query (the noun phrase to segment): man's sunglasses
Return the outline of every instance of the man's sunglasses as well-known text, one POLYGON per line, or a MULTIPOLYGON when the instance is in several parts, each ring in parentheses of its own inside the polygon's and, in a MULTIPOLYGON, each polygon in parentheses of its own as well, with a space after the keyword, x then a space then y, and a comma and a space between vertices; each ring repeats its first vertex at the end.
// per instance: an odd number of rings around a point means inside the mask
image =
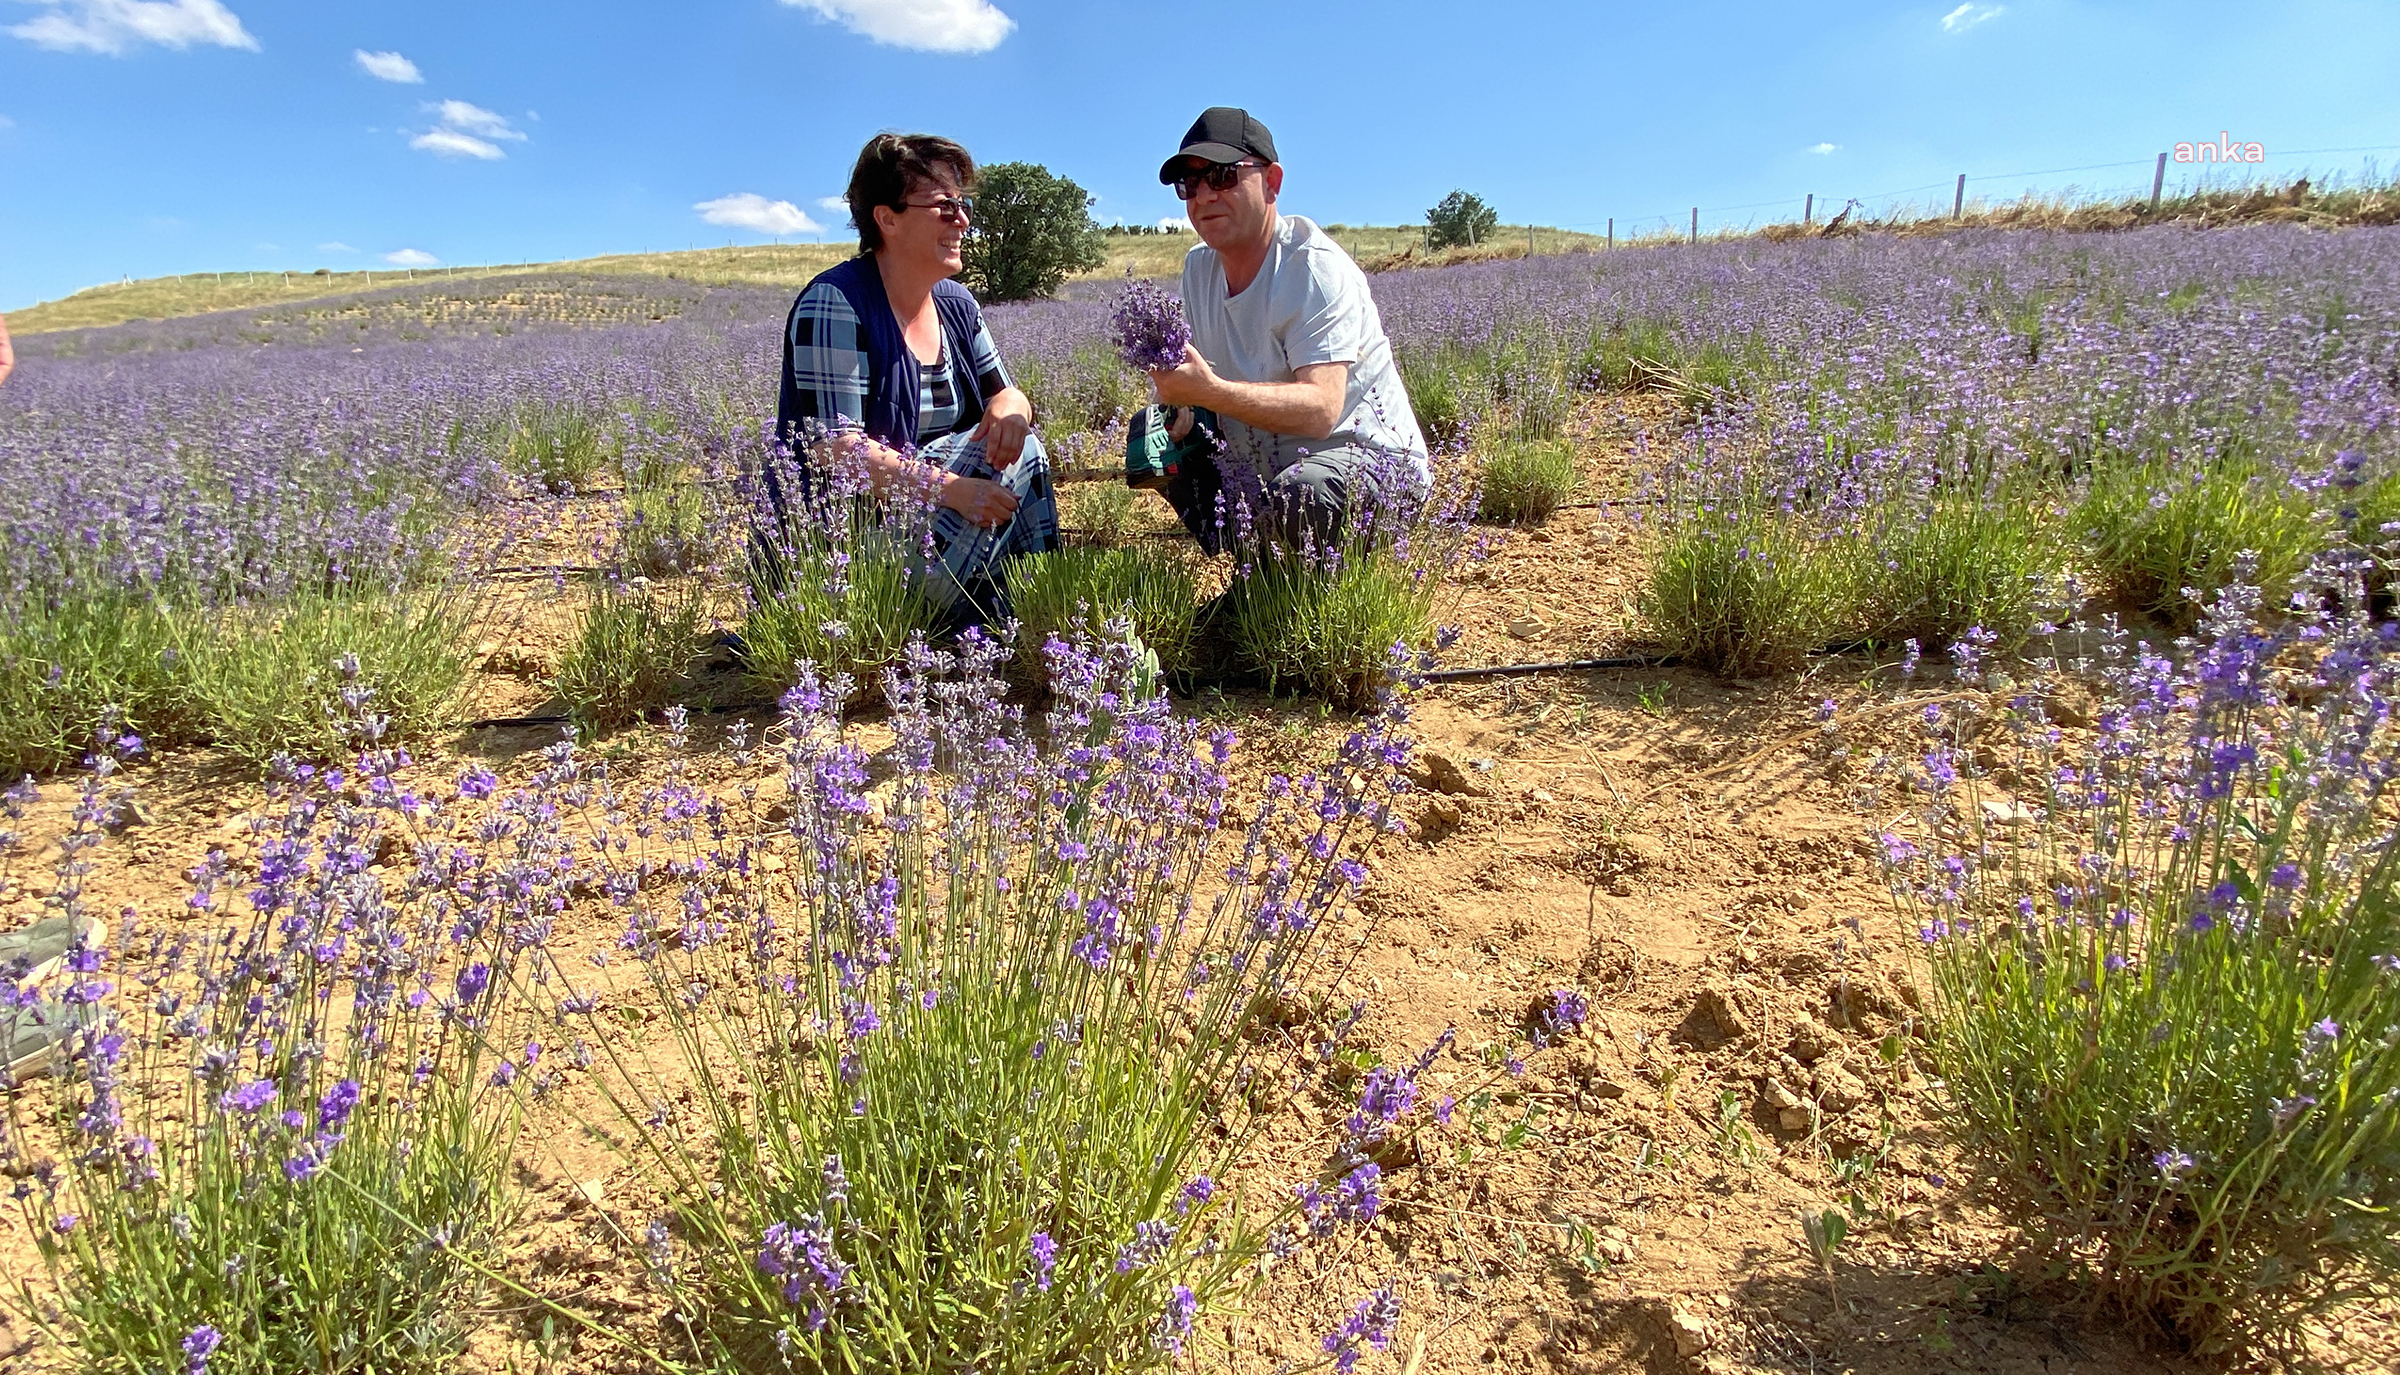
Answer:
POLYGON ((974 204, 972 198, 945 196, 929 202, 902 201, 902 205, 907 208, 919 208, 933 210, 940 218, 965 223, 971 219, 974 204))
POLYGON ((1230 190, 1236 183, 1242 169, 1268 166, 1263 161, 1243 160, 1232 163, 1214 163, 1202 168, 1186 172, 1177 178, 1173 184, 1178 198, 1187 202, 1197 194, 1199 185, 1204 183, 1211 189, 1220 193, 1230 190))

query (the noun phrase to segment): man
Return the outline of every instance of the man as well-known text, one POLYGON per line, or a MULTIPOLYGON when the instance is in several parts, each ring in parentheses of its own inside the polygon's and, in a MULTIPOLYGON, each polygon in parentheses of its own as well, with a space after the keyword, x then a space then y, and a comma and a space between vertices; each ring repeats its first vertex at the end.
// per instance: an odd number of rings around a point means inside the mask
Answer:
POLYGON ((1215 552, 1238 521, 1237 497, 1263 507, 1248 513, 1270 535, 1288 543, 1336 540, 1349 520, 1374 509, 1379 500, 1421 494, 1431 485, 1428 454, 1363 273, 1342 248, 1307 219, 1278 213, 1284 172, 1268 129, 1242 109, 1215 106, 1202 114, 1160 170, 1160 182, 1175 188, 1202 243, 1187 254, 1182 277, 1182 301, 1193 339, 1182 366, 1151 373, 1161 404, 1178 408, 1173 434, 1188 433, 1194 406, 1214 413, 1224 446, 1215 460, 1183 464, 1164 492, 1203 547, 1215 552))

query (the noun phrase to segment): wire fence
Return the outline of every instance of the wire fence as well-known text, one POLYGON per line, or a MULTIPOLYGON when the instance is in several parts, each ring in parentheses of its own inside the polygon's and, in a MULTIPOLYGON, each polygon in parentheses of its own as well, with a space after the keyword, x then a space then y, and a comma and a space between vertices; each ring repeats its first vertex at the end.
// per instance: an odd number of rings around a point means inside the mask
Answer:
MULTIPOLYGON (((1612 241, 1621 227, 1629 239, 1684 229, 1696 240, 1705 228, 1712 232, 1753 225, 1756 217, 1737 226, 1720 220, 1706 225, 1707 218, 1775 208, 1801 208, 1803 222, 1813 219, 1818 205, 1896 206, 1902 197, 1946 190, 1953 192, 1953 214, 1963 211, 1968 187, 1991 183, 2010 183, 2028 179, 2140 168, 2155 169, 2150 192, 2154 199, 2161 193, 2170 155, 2163 152, 2154 156, 2095 164, 1990 173, 1961 173, 1945 180, 1848 196, 1839 201, 1806 193, 1732 205, 1689 207, 1661 214, 1610 217, 1593 221, 1556 223, 1547 227, 1587 232, 1604 229, 1612 241)), ((2266 154, 2268 163, 2226 162, 2196 162, 2171 164, 2191 169, 2262 168, 2270 164, 2290 165, 2301 158, 2400 151, 2400 144, 2290 150, 2266 154)))

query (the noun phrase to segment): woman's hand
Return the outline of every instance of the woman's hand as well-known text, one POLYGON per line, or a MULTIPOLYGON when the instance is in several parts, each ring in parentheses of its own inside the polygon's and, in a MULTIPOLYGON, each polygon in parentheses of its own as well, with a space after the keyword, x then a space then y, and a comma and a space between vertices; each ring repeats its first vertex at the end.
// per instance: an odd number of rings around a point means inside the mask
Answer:
POLYGON ((986 463, 995 470, 1004 470, 1018 459, 1031 430, 1030 420, 1025 415, 987 410, 982 419, 970 436, 972 440, 983 444, 986 463))
POLYGON ((997 527, 1012 517, 1018 504, 1017 498, 1003 485, 984 479, 952 475, 945 478, 938 500, 940 505, 959 513, 971 524, 986 529, 997 527))

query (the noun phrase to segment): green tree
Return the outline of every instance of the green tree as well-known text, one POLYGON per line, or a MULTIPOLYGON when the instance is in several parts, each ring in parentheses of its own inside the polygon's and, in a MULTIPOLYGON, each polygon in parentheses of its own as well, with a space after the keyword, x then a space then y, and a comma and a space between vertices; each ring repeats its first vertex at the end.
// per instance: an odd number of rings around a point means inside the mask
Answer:
POLYGON ((1479 244, 1490 239, 1498 223, 1497 212, 1472 193, 1455 189, 1427 213, 1429 247, 1437 249, 1453 246, 1479 244))
POLYGON ((1026 300, 1053 294, 1071 273, 1101 266, 1105 261, 1102 232, 1088 212, 1094 201, 1079 185, 1036 164, 1011 161, 983 168, 975 196, 974 224, 963 245, 964 282, 985 301, 1026 300))

